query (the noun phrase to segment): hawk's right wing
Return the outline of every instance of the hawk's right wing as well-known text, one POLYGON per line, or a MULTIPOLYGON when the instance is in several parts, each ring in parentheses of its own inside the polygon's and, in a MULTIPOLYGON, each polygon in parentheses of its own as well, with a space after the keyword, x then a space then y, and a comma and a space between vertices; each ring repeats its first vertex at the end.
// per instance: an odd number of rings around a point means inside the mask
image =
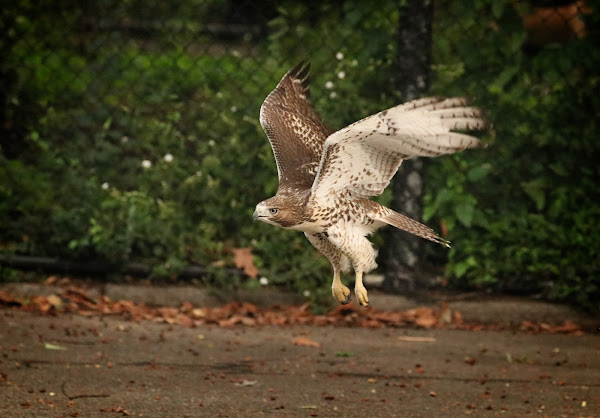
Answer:
POLYGON ((277 166, 279 181, 279 187, 299 187, 310 189, 313 183, 321 157, 324 143, 326 139, 333 131, 325 126, 317 113, 311 106, 309 102, 309 65, 301 63, 286 73, 277 86, 267 97, 261 107, 260 114, 260 122, 272 146, 277 166))

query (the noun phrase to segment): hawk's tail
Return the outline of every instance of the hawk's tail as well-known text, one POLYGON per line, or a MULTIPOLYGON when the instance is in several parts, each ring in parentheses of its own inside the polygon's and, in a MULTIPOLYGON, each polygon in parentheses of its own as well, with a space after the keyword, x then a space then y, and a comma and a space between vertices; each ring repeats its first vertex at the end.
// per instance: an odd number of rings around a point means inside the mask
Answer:
POLYGON ((373 220, 382 222, 420 237, 440 244, 450 248, 450 242, 442 238, 433 231, 432 229, 425 225, 408 217, 398 213, 386 207, 371 201, 372 204, 374 204, 372 209, 368 215, 373 220))

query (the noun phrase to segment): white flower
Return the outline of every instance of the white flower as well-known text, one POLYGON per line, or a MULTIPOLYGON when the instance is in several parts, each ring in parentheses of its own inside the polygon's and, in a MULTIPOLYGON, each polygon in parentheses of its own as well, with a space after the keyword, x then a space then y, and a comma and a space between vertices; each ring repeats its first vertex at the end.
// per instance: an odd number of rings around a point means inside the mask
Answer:
POLYGON ((238 109, 237 106, 233 106, 230 108, 231 112, 235 113, 238 109))
POLYGON ((305 297, 309 297, 311 293, 310 290, 306 290, 303 292, 303 296, 305 297))
POLYGON ((102 189, 106 190, 110 187, 108 182, 104 182, 101 186, 102 189))
POLYGON ((212 139, 208 141, 208 145, 212 147, 215 146, 215 141, 212 139))
POLYGON ((342 60, 344 57, 343 53, 341 52, 337 52, 336 57, 338 60, 342 60))
POLYGON ((345 73, 344 71, 340 71, 337 75, 339 79, 344 79, 345 77, 345 73))
POLYGON ((335 98, 337 95, 338 94, 334 91, 332 91, 329 96, 331 99, 335 98))
POLYGON ((150 160, 143 160, 142 162, 142 166, 145 168, 150 168, 152 164, 150 160))
POLYGON ((122 142, 120 143, 127 143, 129 139, 128 136, 125 136, 121 137, 120 141, 122 142))
POLYGON ((259 279, 259 283, 264 286, 268 285, 269 281, 266 277, 262 277, 259 279))
POLYGON ((163 159, 167 162, 172 162, 173 160, 173 155, 169 153, 168 153, 164 155, 163 159))
POLYGON ((328 81, 325 83, 325 87, 328 89, 329 89, 333 88, 334 84, 332 83, 334 82, 328 81))

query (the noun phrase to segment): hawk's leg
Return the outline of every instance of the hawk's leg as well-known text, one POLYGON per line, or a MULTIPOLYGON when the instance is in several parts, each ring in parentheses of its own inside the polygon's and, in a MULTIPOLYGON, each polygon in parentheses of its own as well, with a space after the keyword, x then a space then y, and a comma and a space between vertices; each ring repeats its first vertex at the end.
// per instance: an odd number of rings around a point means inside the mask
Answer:
POLYGON ((360 304, 364 306, 368 306, 369 300, 367 291, 363 284, 362 277, 364 272, 360 271, 356 271, 355 293, 357 299, 360 304))
POLYGON ((341 304, 348 304, 350 301, 350 290, 342 282, 340 276, 341 271, 347 271, 349 268, 349 260, 339 249, 330 242, 326 233, 317 233, 315 234, 305 233, 305 235, 312 245, 324 255, 326 256, 332 265, 334 272, 332 287, 332 296, 341 304))
POLYGON ((340 277, 340 271, 334 268, 334 275, 332 285, 332 295, 339 303, 344 305, 350 303, 350 292, 349 288, 342 283, 340 277))
POLYGON ((377 266, 375 259, 377 255, 377 251, 373 249, 371 242, 364 236, 341 228, 337 229, 332 228, 329 232, 329 241, 350 259, 354 269, 356 277, 355 284, 355 294, 359 303, 364 306, 368 306, 368 296, 367 291, 363 283, 363 274, 375 269, 377 266))

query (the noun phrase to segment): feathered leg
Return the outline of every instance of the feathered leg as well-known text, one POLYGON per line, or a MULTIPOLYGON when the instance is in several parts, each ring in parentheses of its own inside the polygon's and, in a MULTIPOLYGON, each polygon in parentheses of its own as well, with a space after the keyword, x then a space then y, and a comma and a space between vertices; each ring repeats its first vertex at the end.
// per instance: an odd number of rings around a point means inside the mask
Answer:
POLYGON ((355 232, 349 232, 341 228, 333 228, 328 231, 328 238, 330 242, 349 258, 355 271, 355 294, 359 303, 364 306, 368 306, 368 295, 363 283, 363 274, 369 272, 377 267, 376 258, 377 252, 373 247, 371 242, 364 236, 355 232))
POLYGON ((348 304, 350 301, 350 290, 342 283, 340 275, 342 271, 347 271, 349 268, 349 259, 341 251, 330 242, 325 233, 315 234, 304 233, 305 235, 314 247, 327 257, 332 265, 334 272, 332 286, 332 295, 340 304, 348 304))

